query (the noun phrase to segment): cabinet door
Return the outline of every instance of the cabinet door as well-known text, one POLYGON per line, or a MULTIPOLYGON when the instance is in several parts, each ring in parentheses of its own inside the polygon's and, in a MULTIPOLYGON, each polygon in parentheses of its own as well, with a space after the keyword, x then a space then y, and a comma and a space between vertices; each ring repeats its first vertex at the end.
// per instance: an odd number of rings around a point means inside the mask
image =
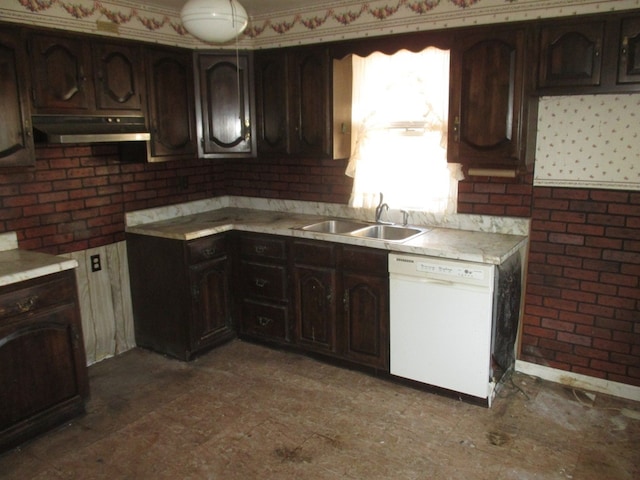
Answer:
POLYGON ((293 130, 291 134, 291 149, 293 153, 312 156, 327 157, 331 156, 331 110, 330 106, 331 66, 328 50, 324 48, 306 48, 292 53, 292 59, 290 72, 292 76, 291 87, 289 92, 291 100, 291 119, 293 130))
POLYGON ((84 364, 78 364, 84 358, 84 351, 79 353, 81 333, 75 328, 72 309, 66 309, 22 320, 11 326, 11 332, 5 327, 0 330, 0 336, 4 341, 0 342, 0 384, 10 387, 0 397, 0 431, 45 410, 55 407, 75 398, 79 398, 86 393, 80 390, 76 377, 78 372, 85 368, 84 364))
POLYGON ((205 157, 226 156, 230 155, 245 157, 253 155, 255 151, 255 141, 252 132, 253 127, 251 102, 252 88, 252 75, 250 69, 249 54, 243 54, 238 56, 209 54, 200 54, 198 58, 198 67, 200 130, 200 154, 205 157))
POLYGON ((450 103, 450 118, 448 142, 448 161, 472 166, 487 167, 515 167, 524 161, 524 101, 524 62, 525 34, 524 30, 486 31, 465 36, 459 39, 451 54, 450 103))
POLYGON ((0 34, 0 110, 2 114, 0 118, 0 166, 26 166, 33 165, 35 160, 33 139, 30 123, 30 115, 26 69, 26 54, 18 31, 10 30, 3 30, 0 34))
POLYGON ((195 158, 197 151, 194 107, 195 109, 192 56, 189 52, 149 49, 146 53, 148 102, 151 132, 150 151, 150 161, 158 161, 195 158))
POLYGON ((344 310, 344 354, 346 358, 365 365, 385 369, 389 369, 389 348, 388 341, 389 337, 388 328, 389 321, 388 290, 388 282, 386 278, 369 276, 364 274, 344 273, 343 278, 344 294, 343 298, 344 310))
POLYGON ((285 154, 290 152, 289 137, 290 128, 289 122, 287 92, 289 87, 288 68, 288 56, 283 52, 273 52, 266 53, 256 52, 255 58, 256 110, 257 132, 257 147, 260 154, 285 154))
POLYGON ((97 109, 102 110, 140 111, 142 107, 142 80, 140 56, 138 47, 124 45, 101 43, 94 43, 93 48, 95 77, 96 101, 97 109))
POLYGON ((217 342, 230 338, 234 336, 231 310, 230 287, 230 259, 226 256, 222 256, 213 260, 190 267, 190 281, 193 305, 193 318, 191 328, 192 352, 217 342))
POLYGON ((596 86, 600 84, 601 76, 603 46, 605 31, 605 21, 593 21, 556 25, 550 25, 542 27, 540 37, 539 76, 538 81, 539 87, 584 86, 596 86))
POLYGON ((295 266, 294 270, 297 334, 297 343, 311 350, 327 352, 336 352, 336 333, 335 329, 336 315, 336 303, 335 299, 336 287, 336 273, 334 269, 295 266))
POLYGON ((640 83, 640 17, 634 17, 622 20, 620 47, 620 55, 618 83, 640 83))
POLYGON ((37 34, 31 37, 30 49, 33 73, 32 77, 33 93, 33 105, 37 113, 89 113, 93 108, 90 63, 90 45, 85 39, 44 35, 37 34))

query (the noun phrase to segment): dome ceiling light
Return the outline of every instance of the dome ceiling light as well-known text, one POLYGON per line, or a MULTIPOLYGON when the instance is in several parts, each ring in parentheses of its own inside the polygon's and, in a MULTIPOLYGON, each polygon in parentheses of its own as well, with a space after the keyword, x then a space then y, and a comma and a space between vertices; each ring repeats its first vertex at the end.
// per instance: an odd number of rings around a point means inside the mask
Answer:
POLYGON ((225 43, 235 38, 246 28, 248 21, 248 16, 243 6, 236 0, 187 0, 180 13, 182 22, 187 31, 195 37, 208 43, 225 43))

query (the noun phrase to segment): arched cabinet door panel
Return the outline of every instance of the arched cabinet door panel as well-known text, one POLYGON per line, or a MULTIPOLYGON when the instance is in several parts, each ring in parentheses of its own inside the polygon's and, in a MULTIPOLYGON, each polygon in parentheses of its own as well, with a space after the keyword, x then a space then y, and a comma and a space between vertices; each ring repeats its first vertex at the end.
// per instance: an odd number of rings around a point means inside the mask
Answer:
POLYGON ((471 167, 520 169, 525 163, 526 125, 529 105, 527 101, 528 84, 524 75, 527 33, 523 28, 499 30, 486 29, 459 36, 451 52, 450 101, 448 148, 448 161, 471 167))
POLYGON ((149 49, 145 52, 146 62, 149 121, 151 133, 149 161, 158 161, 195 158, 197 153, 195 121, 195 108, 192 59, 192 54, 188 51, 149 49))
POLYGON ((30 121, 30 112, 28 96, 28 85, 26 71, 26 52, 20 35, 17 30, 6 29, 0 32, 0 110, 1 114, 0 119, 0 166, 30 166, 34 164, 35 158, 33 139, 30 121))
POLYGON ((205 158, 228 157, 247 157, 254 156, 256 150, 255 129, 253 113, 253 77, 250 54, 244 53, 238 55, 214 54, 203 53, 197 56, 196 91, 199 96, 197 114, 198 120, 199 156, 205 158))

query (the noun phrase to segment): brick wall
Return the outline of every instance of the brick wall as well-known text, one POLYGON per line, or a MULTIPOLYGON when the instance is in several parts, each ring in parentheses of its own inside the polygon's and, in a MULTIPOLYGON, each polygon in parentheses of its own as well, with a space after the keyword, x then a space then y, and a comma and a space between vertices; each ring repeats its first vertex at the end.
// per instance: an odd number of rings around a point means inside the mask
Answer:
POLYGON ((0 174, 0 232, 16 231, 20 248, 56 254, 78 251, 113 243, 124 239, 124 213, 129 211, 189 201, 224 194, 224 166, 221 162, 201 161, 188 161, 153 164, 120 162, 116 145, 97 146, 83 145, 79 146, 55 146, 39 147, 36 152, 37 160, 34 168, 9 170, 4 168, 0 174))
POLYGON ((468 176, 458 184, 458 213, 518 217, 530 217, 531 213, 532 184, 533 178, 532 173, 511 178, 468 176))
POLYGON ((229 195, 233 195, 306 201, 313 201, 344 204, 348 203, 352 187, 352 179, 344 174, 346 166, 346 160, 336 160, 285 158, 263 158, 259 159, 244 159, 228 162, 226 170, 226 190, 229 195))
POLYGON ((528 361, 599 378, 640 386, 640 192, 554 188, 534 188, 533 213, 521 358, 528 361))

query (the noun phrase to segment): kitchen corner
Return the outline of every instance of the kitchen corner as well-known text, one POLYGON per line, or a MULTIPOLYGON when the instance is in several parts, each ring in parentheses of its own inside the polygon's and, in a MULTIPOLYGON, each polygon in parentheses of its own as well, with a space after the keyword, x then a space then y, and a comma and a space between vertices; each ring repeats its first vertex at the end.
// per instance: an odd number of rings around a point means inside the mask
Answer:
POLYGON ((409 224, 429 228, 427 232, 405 242, 387 242, 374 239, 349 237, 301 230, 306 225, 330 218, 344 218, 372 222, 373 214, 370 210, 350 208, 344 205, 244 197, 218 197, 210 199, 126 213, 126 232, 188 241, 226 231, 235 230, 331 241, 414 254, 492 264, 499 264, 518 250, 524 254, 529 228, 529 219, 472 215, 435 216, 421 212, 411 212, 409 224))
MULTIPOLYGON (((344 206, 271 201, 242 197, 223 197, 127 214, 127 242, 137 345, 188 361, 235 336, 310 353, 370 369, 375 373, 456 394, 490 407, 503 375, 514 368, 516 337, 520 319, 524 259, 528 236, 496 232, 501 229, 526 230, 526 222, 502 218, 449 218, 439 222, 448 228, 427 224, 388 227, 409 230, 407 240, 372 237, 358 233, 381 225, 371 223, 371 212, 352 210, 344 206), (491 231, 464 230, 457 227, 487 225, 491 231), (162 271, 153 271, 158 258, 162 258, 162 271), (439 349, 425 342, 438 337, 439 349), (437 352, 438 358, 424 357, 426 351, 437 352), (438 331, 425 331, 426 325, 437 325, 438 331), (215 312, 214 320, 200 312, 215 312), (187 319, 178 329, 177 318, 187 319), (428 305, 416 302, 428 298, 428 305)), ((421 218, 415 211, 411 219, 421 218)))

